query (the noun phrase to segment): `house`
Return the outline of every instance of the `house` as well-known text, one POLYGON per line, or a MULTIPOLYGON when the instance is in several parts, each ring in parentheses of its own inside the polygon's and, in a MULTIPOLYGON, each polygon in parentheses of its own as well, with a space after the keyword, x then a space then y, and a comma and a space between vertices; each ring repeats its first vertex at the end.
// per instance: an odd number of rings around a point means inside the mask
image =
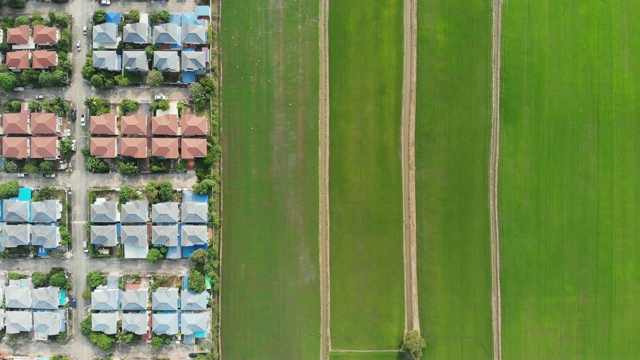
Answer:
POLYGON ((125 116, 121 116, 120 122, 121 130, 122 135, 145 136, 147 135, 147 122, 148 116, 145 114, 138 113, 131 115, 125 116))
POLYGON ((152 207, 152 215, 151 215, 153 223, 160 223, 171 224, 179 222, 179 207, 177 202, 162 202, 164 203, 153 204, 152 207))
POLYGON ((26 223, 30 221, 30 202, 18 200, 7 199, 3 201, 3 215, 5 222, 20 223, 26 223))
POLYGON ((91 225, 91 244, 103 247, 115 247, 117 244, 117 230, 116 225, 91 225))
POLYGON ((181 69, 187 71, 202 71, 206 70, 207 57, 205 53, 201 51, 183 51, 181 57, 182 55, 181 69))
POLYGON ((181 208, 181 217, 183 223, 200 224, 206 224, 208 219, 208 204, 205 202, 183 202, 181 208))
POLYGON ((32 287, 11 286, 5 287, 5 309, 30 309, 32 304, 32 287))
POLYGON ((180 235, 181 245, 184 246, 191 246, 208 245, 208 231, 206 225, 181 225, 180 235))
POLYGON ((121 55, 118 55, 116 51, 94 51, 92 55, 93 57, 93 67, 101 70, 112 71, 120 71, 122 68, 122 59, 121 55))
POLYGON ((153 68, 158 70, 162 72, 180 72, 180 59, 176 51, 155 51, 153 59, 153 68))
POLYGON ((9 334, 17 334, 21 332, 30 332, 32 329, 32 315, 31 311, 6 311, 5 315, 6 333, 9 334))
POLYGON ((165 45, 180 45, 180 33, 181 29, 177 24, 173 23, 166 23, 164 24, 156 25, 153 29, 153 39, 154 43, 160 46, 165 45))
POLYGON ((40 45, 52 45, 57 43, 60 38, 60 30, 55 27, 50 27, 42 25, 34 25, 33 30, 33 40, 35 44, 40 45))
POLYGON ((188 44, 192 45, 205 44, 207 43, 207 31, 204 25, 188 24, 183 24, 181 28, 182 44, 188 44))
POLYGON ((37 50, 32 52, 32 67, 35 69, 46 69, 54 67, 58 65, 58 56, 55 51, 43 50, 37 50))
POLYGON ((178 288, 159 288, 158 290, 152 293, 152 311, 178 311, 178 288))
POLYGON ((58 137, 54 136, 50 136, 46 137, 32 137, 31 140, 30 153, 30 157, 33 158, 49 160, 56 160, 59 156, 59 146, 58 137))
POLYGON ((119 40, 118 37, 118 24, 112 23, 103 23, 93 27, 93 48, 96 49, 103 47, 106 49, 116 49, 119 40))
POLYGON ((102 313, 95 313, 91 314, 92 331, 98 332, 102 332, 109 335, 117 334, 117 312, 104 312, 102 313))
POLYGON ((6 134, 29 134, 29 119, 30 117, 28 112, 22 112, 18 113, 7 113, 2 115, 2 122, 3 132, 6 134))
POLYGON ((148 238, 147 227, 144 223, 140 225, 125 225, 121 226, 121 242, 123 245, 125 258, 146 259, 148 251, 148 238))
POLYGON ((122 216, 121 223, 131 223, 146 224, 148 221, 148 201, 131 201, 126 203, 121 206, 121 210, 122 216))
POLYGON ((119 154, 122 156, 126 156, 134 158, 147 158, 148 153, 147 148, 147 138, 119 138, 119 154))
POLYGON ((10 70, 14 71, 18 71, 30 68, 29 62, 31 58, 31 53, 27 51, 14 51, 6 53, 6 59, 5 63, 10 70))
POLYGON ((91 223, 114 223, 118 222, 118 218, 117 203, 113 201, 102 201, 99 199, 95 203, 91 205, 91 223))
POLYGON ((147 23, 140 22, 138 23, 130 24, 126 24, 123 29, 123 42, 127 43, 146 44, 151 42, 148 35, 149 28, 147 23))
POLYGON ((122 313, 122 330, 133 333, 139 335, 145 335, 148 331, 148 327, 149 317, 148 312, 144 311, 145 312, 122 313))
POLYGON ((110 289, 96 288, 91 294, 91 310, 96 311, 113 311, 118 310, 119 304, 119 296, 120 290, 116 288, 117 289, 110 289))
POLYGON ((36 340, 48 340, 48 336, 54 336, 59 334, 63 328, 64 316, 64 312, 60 311, 33 311, 33 326, 34 336, 36 340))
POLYGON ((121 304, 122 310, 131 311, 143 311, 147 309, 148 305, 148 293, 146 289, 140 289, 136 290, 127 290, 122 293, 122 302, 121 304))
POLYGON ((153 225, 152 228, 152 245, 157 246, 178 247, 178 225, 167 225, 163 226, 159 225, 157 226, 153 225))
POLYGON ((49 310, 53 310, 58 309, 59 300, 60 296, 60 291, 59 287, 50 286, 46 287, 36 288, 32 290, 32 309, 49 310))
POLYGON ((56 114, 52 113, 36 113, 31 114, 30 118, 31 132, 34 134, 47 135, 51 135, 59 133, 59 127, 57 119, 56 114))
POLYGON ((31 207, 31 223, 55 223, 58 218, 61 218, 58 214, 58 207, 62 205, 60 205, 60 200, 45 200, 41 201, 34 201, 30 203, 31 207))
POLYGON ((114 137, 110 138, 102 138, 92 137, 90 140, 90 154, 98 158, 115 158, 117 155, 117 138, 114 137))
POLYGON ((156 116, 152 117, 152 133, 155 135, 168 135, 175 136, 179 135, 178 126, 178 118, 177 114, 165 114, 161 116, 156 116))
POLYGON ((1 228, 2 234, 0 234, 0 248, 14 248, 18 246, 29 246, 29 225, 25 224, 11 225, 6 223, 2 223, 1 228))
POLYGON ((146 72, 149 70, 149 66, 147 57, 145 51, 139 50, 124 50, 123 53, 123 63, 122 65, 125 70, 132 72, 136 72, 141 71, 146 72))
POLYGON ((165 159, 177 159, 179 156, 178 148, 179 140, 178 138, 153 138, 152 141, 151 156, 155 157, 159 157, 165 159))
POLYGON ((178 313, 153 313, 152 316, 152 330, 155 334, 162 335, 176 335, 178 332, 178 313))
POLYGON ((7 158, 11 158, 24 159, 28 157, 29 153, 29 138, 25 137, 2 137, 2 151, 3 157, 7 158))
POLYGON ((31 233, 31 244, 35 246, 40 246, 46 249, 57 249, 60 245, 60 235, 59 228, 53 225, 30 225, 31 233))
POLYGON ((91 116, 90 120, 90 131, 92 135, 117 135, 117 114, 103 114, 98 116, 91 116))
POLYGON ((181 142, 181 158, 187 160, 198 158, 206 157, 208 148, 207 140, 203 138, 182 138, 180 142, 181 142))
POLYGON ((206 314, 198 313, 183 312, 181 315, 181 324, 180 328, 181 334, 186 336, 200 334, 202 333, 207 334, 207 327, 208 318, 206 314))
POLYGON ((31 30, 29 25, 20 25, 19 27, 7 29, 7 34, 6 43, 12 44, 12 50, 30 50, 35 48, 35 44, 31 35, 31 30))
POLYGON ((210 295, 207 291, 201 292, 195 292, 183 290, 181 294, 181 311, 206 311, 209 303, 210 295))
POLYGON ((181 118, 181 130, 182 136, 206 136, 209 131, 209 122, 206 118, 201 116, 197 116, 193 114, 183 114, 181 118))

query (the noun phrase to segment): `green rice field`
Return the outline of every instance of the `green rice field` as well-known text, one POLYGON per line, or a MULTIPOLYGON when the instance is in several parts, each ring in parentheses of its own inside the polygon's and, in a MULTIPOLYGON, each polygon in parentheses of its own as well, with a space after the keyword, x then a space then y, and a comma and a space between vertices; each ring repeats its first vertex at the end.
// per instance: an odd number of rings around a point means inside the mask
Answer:
POLYGON ((235 0, 224 3, 221 46, 224 69, 223 107, 224 121, 222 137, 224 145, 224 193, 223 224, 222 354, 224 359, 318 359, 320 347, 320 316, 318 252, 318 81, 319 74, 318 51, 318 3, 310 0, 286 1, 235 0))
POLYGON ((399 349, 404 329, 404 294, 402 218, 402 184, 400 140, 402 86, 402 0, 360 0, 356 1, 331 1, 329 22, 330 72, 330 206, 331 337, 333 349, 399 349))
POLYGON ((405 360, 404 353, 389 353, 385 352, 383 353, 332 353, 330 357, 331 360, 405 360))
POLYGON ((419 0, 418 5, 418 68, 416 128, 416 193, 419 299, 421 330, 428 344, 422 359, 469 359, 488 360, 493 358, 491 294, 491 268, 488 175, 491 120, 491 33, 492 9, 490 0, 419 0))
POLYGON ((640 331, 640 273, 637 268, 640 263, 640 221, 640 192, 636 183, 640 175, 640 109, 637 96, 640 76, 640 3, 632 1, 591 2, 574 0, 555 2, 522 0, 505 2, 503 29, 500 184, 500 210, 503 359, 640 359, 640 343, 635 337, 640 331))

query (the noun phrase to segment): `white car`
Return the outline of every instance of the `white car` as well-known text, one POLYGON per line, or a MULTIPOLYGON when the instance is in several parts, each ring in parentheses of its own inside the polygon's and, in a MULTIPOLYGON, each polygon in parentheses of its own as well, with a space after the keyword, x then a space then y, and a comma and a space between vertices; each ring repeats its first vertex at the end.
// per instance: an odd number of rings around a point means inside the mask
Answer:
POLYGON ((85 126, 86 125, 85 116, 83 113, 81 116, 81 120, 80 122, 81 126, 85 126))
POLYGON ((65 133, 66 137, 70 137, 71 136, 71 132, 70 128, 66 128, 65 133))
POLYGON ((79 40, 76 45, 78 53, 80 50, 81 52, 81 44, 79 40))
POLYGON ((163 95, 156 95, 154 98, 154 100, 164 100, 167 98, 163 95))
POLYGON ((35 98, 36 100, 40 100, 44 99, 44 95, 36 95, 35 98))
POLYGON ((72 140, 71 147, 72 145, 71 149, 72 151, 76 151, 77 140, 76 142, 76 140, 72 140))
POLYGON ((87 35, 87 26, 83 26, 82 33, 83 31, 83 35, 87 35))
POLYGON ((109 0, 101 0, 100 3, 102 5, 110 5, 111 3, 111 1, 109 0))

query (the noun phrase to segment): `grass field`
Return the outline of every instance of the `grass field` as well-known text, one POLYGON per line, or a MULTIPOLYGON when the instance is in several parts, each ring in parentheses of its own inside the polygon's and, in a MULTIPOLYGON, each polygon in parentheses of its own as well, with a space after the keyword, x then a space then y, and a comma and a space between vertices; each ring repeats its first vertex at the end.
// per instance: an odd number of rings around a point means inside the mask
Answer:
POLYGON ((223 237, 222 347, 224 359, 317 359, 319 355, 320 316, 318 262, 318 57, 318 3, 310 0, 286 1, 233 0, 223 4, 222 54, 224 69, 223 107, 224 181, 223 237))
POLYGON ((640 233, 640 193, 636 182, 640 175, 640 117, 637 94, 640 75, 640 3, 635 1, 595 2, 577 1, 547 2, 523 0, 506 2, 503 30, 500 191, 500 214, 502 255, 503 354, 505 359, 640 359, 640 343, 636 337, 640 330, 640 271, 640 247, 638 240, 640 233))
POLYGON ((419 299, 421 328, 427 344, 423 359, 492 359, 490 231, 488 196, 488 172, 491 119, 491 0, 419 0, 418 5, 418 74, 416 126, 416 187, 419 299))
POLYGON ((330 64, 330 185, 331 327, 332 349, 398 349, 402 341, 404 324, 402 209, 402 181, 400 150, 400 138, 402 83, 402 0, 361 0, 357 1, 331 1, 329 28, 330 64))
POLYGON ((331 360, 405 360, 404 353, 332 353, 330 357, 331 360))

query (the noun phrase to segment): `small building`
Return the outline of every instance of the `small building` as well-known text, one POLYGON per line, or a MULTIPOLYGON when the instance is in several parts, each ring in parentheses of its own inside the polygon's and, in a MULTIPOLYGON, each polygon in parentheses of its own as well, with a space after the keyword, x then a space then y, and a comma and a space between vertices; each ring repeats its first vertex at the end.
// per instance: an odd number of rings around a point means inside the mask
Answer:
MULTIPOLYGON (((33 45, 33 40, 31 37, 31 30, 29 25, 21 25, 17 27, 7 29, 7 34, 6 43, 14 45, 29 45, 29 44, 33 45)), ((23 48, 26 49, 33 49, 34 47, 23 48)))
POLYGON ((152 293, 152 311, 178 311, 178 288, 159 288, 158 290, 152 293))
POLYGON ((122 293, 122 310, 129 311, 145 311, 148 307, 148 293, 146 289, 139 289, 137 290, 127 290, 122 293))
POLYGON ((152 330, 155 334, 162 335, 176 335, 178 332, 178 313, 174 312, 175 313, 156 313, 152 314, 152 330))
POLYGON ((181 30, 182 40, 182 44, 185 45, 185 44, 194 45, 207 44, 207 31, 204 25, 190 24, 183 24, 181 30))
POLYGON ((48 340, 48 336, 54 336, 59 334, 63 328, 64 318, 64 312, 60 311, 33 311, 33 326, 34 336, 36 340, 48 340))
POLYGON ((148 331, 149 316, 148 312, 144 311, 140 312, 122 313, 122 330, 133 333, 139 335, 145 335, 148 331))
POLYGON ((149 71, 149 65, 145 50, 124 50, 123 53, 123 65, 124 70, 131 72, 145 72, 149 71))
POLYGON ((34 201, 30 203, 31 207, 31 223, 54 223, 60 218, 61 212, 61 207, 60 200, 44 200, 42 201, 34 201), (59 208, 60 206, 60 212, 58 208, 59 208))
POLYGON ((39 246, 45 249, 55 249, 59 248, 60 244, 60 236, 59 227, 52 225, 30 225, 31 233, 31 244, 35 246, 39 246))
POLYGON ((203 335, 207 333, 207 328, 208 318, 207 314, 186 312, 181 312, 181 323, 180 330, 182 335, 187 336, 203 335))
POLYGON ((207 57, 205 53, 201 51, 182 51, 182 59, 181 66, 182 70, 187 71, 202 71, 206 70, 207 57))
POLYGON ((117 124, 117 114, 104 114, 97 116, 91 116, 90 123, 90 131, 92 135, 118 135, 117 124))
POLYGON ((183 202, 181 206, 181 218, 183 223, 198 224, 206 224, 208 217, 208 204, 205 202, 183 202))
POLYGON ((38 45, 53 45, 57 43, 60 38, 60 30, 55 27, 50 27, 43 25, 34 25, 33 30, 33 35, 34 43, 38 45))
POLYGON ((147 146, 147 142, 146 138, 119 138, 119 153, 121 156, 125 156, 139 159, 143 158, 147 158, 148 154, 147 146))
POLYGON ((95 201, 97 202, 91 205, 91 223, 114 223, 118 222, 118 218, 117 203, 113 201, 95 201))
POLYGON ((117 321, 118 321, 116 312, 103 312, 101 313, 93 313, 91 316, 92 327, 92 331, 98 332, 102 332, 109 335, 117 334, 117 321))
POLYGON ((143 137, 147 135, 147 124, 148 116, 145 114, 138 113, 132 115, 122 116, 120 120, 121 133, 122 135, 143 136, 143 137))
POLYGON ((90 141, 90 154, 98 158, 115 158, 117 155, 117 138, 113 137, 107 138, 92 137, 90 141))
POLYGON ((152 117, 152 131, 153 135, 164 135, 177 136, 179 135, 178 124, 178 118, 177 114, 164 114, 164 115, 152 117))
POLYGON ((28 332, 32 331, 32 315, 31 311, 6 311, 5 315, 6 333, 9 334, 17 334, 21 332, 28 332))
POLYGON ((91 225, 91 244, 98 246, 105 247, 115 247, 117 244, 117 229, 115 224, 113 225, 91 225))
POLYGON ((153 39, 154 43, 160 46, 165 45, 180 45, 180 36, 181 28, 177 24, 173 23, 167 23, 163 24, 157 25, 153 27, 153 39))
POLYGON ((119 297, 120 289, 107 289, 99 288, 94 290, 91 294, 91 310, 96 311, 113 311, 118 310, 119 304, 119 297))
POLYGON ((43 50, 37 50, 32 52, 32 68, 37 69, 46 69, 58 66, 58 55, 55 51, 43 50))
POLYGON ((122 216, 121 223, 142 224, 146 224, 149 218, 148 211, 148 201, 131 201, 126 203, 121 206, 121 210, 122 216))
POLYGON ((153 61, 153 68, 159 71, 164 72, 180 72, 180 59, 176 51, 155 51, 153 61))
POLYGON ((152 138, 151 156, 160 158, 165 159, 177 159, 179 156, 179 138, 152 138))
POLYGON ((7 113, 2 115, 2 125, 4 134, 19 135, 24 135, 29 134, 29 119, 30 117, 28 112, 20 112, 18 113, 7 113))
POLYGON ((35 134, 44 135, 53 135, 59 133, 59 125, 57 119, 56 114, 52 113, 36 113, 31 113, 30 120, 31 133, 35 134))
POLYGON ((49 136, 45 137, 31 137, 30 157, 32 158, 48 160, 55 160, 59 158, 59 146, 58 137, 54 136, 49 136))
POLYGON ((15 71, 19 71, 30 68, 31 53, 27 51, 14 51, 6 53, 5 63, 10 70, 15 71))
POLYGON ((1 228, 2 234, 0 234, 0 248, 15 248, 19 246, 29 246, 29 224, 21 224, 13 225, 5 223, 2 223, 1 228))
POLYGON ((178 225, 153 225, 152 228, 152 245, 156 246, 177 247, 179 243, 178 240, 178 225))
POLYGON ((174 224, 179 222, 179 203, 175 202, 163 202, 163 203, 152 204, 152 212, 151 217, 153 223, 174 224))
POLYGON ((180 235, 181 246, 187 247, 188 246, 195 246, 208 245, 208 231, 206 225, 181 225, 180 235))
POLYGON ((181 118, 181 130, 182 136, 207 136, 209 129, 209 123, 206 118, 201 116, 197 116, 193 114, 183 114, 181 118))
POLYGON ((122 67, 122 57, 115 51, 94 51, 92 55, 93 57, 93 67, 100 70, 111 71, 121 71, 122 67))
POLYGON ((118 37, 118 24, 112 23, 103 23, 93 27, 93 48, 96 49, 103 47, 106 49, 116 49, 119 40, 118 37))
POLYGON ((207 140, 203 138, 181 138, 181 158, 187 160, 206 157, 208 148, 207 140))
POLYGON ((147 227, 144 223, 140 225, 125 225, 121 226, 121 242, 123 245, 125 258, 146 259, 148 251, 148 238, 147 227))
POLYGON ((139 22, 140 23, 126 24, 123 29, 123 42, 127 43, 146 44, 151 43, 149 36, 149 28, 147 23, 139 22))
POLYGON ((32 304, 33 309, 48 310, 53 310, 58 309, 59 302, 60 296, 60 291, 59 287, 50 286, 46 287, 37 288, 33 289, 32 294, 32 304))
POLYGON ((2 137, 2 151, 3 157, 8 158, 25 159, 29 157, 29 138, 25 137, 2 137))
POLYGON ((28 201, 15 200, 9 199, 5 199, 3 202, 3 217, 5 222, 12 223, 28 223, 30 220, 30 202, 28 201))
POLYGON ((9 286, 5 288, 5 309, 30 309, 32 305, 32 288, 28 287, 14 286, 9 286))
POLYGON ((210 295, 207 291, 201 292, 200 293, 191 291, 183 290, 181 294, 181 311, 206 311, 209 303, 210 295))

